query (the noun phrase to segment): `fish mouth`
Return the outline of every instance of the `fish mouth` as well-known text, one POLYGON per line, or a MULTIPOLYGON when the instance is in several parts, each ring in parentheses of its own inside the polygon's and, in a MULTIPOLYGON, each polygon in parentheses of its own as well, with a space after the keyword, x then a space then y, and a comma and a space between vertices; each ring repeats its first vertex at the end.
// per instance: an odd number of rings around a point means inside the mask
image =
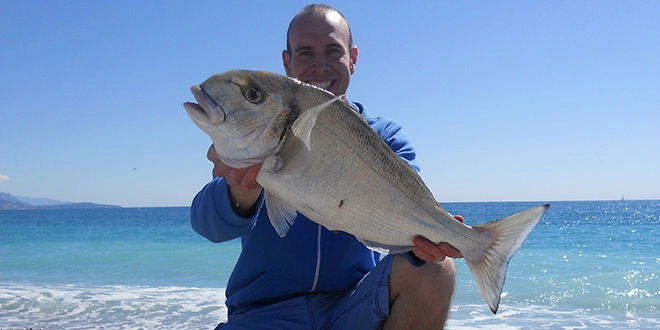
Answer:
POLYGON ((199 85, 193 85, 190 89, 197 103, 197 104, 190 102, 185 102, 184 106, 190 117, 195 121, 200 120, 210 122, 213 124, 220 124, 224 122, 226 118, 226 114, 223 108, 199 85))

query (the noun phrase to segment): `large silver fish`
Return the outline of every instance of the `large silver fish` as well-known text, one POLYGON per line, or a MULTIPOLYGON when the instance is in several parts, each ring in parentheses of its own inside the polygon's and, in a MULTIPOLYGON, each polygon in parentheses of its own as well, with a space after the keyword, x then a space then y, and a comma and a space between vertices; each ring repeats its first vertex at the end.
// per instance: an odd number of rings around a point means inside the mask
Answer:
POLYGON ((244 167, 264 162, 256 180, 264 188, 268 215, 279 236, 286 235, 298 212, 329 229, 348 232, 369 247, 382 252, 397 253, 413 249, 413 236, 421 235, 435 242, 447 242, 461 251, 475 279, 481 294, 493 313, 497 311, 509 261, 545 213, 549 205, 541 205, 495 221, 471 227, 457 221, 438 203, 417 173, 391 149, 351 106, 328 92, 290 78, 272 73, 236 70, 213 76, 191 90, 198 103, 185 103, 184 107, 195 124, 211 137, 221 160, 232 167, 244 167))

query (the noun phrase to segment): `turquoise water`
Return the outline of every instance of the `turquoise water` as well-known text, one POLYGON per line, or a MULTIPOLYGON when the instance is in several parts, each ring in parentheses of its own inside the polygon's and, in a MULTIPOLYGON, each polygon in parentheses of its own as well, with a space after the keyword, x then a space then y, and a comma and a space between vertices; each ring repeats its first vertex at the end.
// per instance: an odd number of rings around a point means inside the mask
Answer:
MULTIPOLYGON (((91 328, 134 329, 208 329, 227 317, 224 305, 224 287, 240 249, 238 240, 214 245, 200 237, 189 227, 188 208, 170 208, 0 211, 0 328, 87 329, 91 328)), ((660 261, 658 229, 660 222, 660 201, 581 201, 577 202, 552 202, 549 211, 510 263, 501 306, 497 315, 492 315, 480 296, 469 271, 462 260, 457 261, 459 279, 448 329, 490 328, 507 329, 660 329, 660 261)), ((445 207, 454 214, 461 214, 471 224, 484 222, 516 212, 540 203, 446 203, 445 207)))

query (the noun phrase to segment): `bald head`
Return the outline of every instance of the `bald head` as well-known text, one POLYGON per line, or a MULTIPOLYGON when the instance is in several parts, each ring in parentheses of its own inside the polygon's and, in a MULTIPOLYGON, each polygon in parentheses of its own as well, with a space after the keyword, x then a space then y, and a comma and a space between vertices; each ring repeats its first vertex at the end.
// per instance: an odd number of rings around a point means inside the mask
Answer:
POLYGON ((304 7, 291 21, 287 30, 287 52, 291 55, 291 47, 290 38, 291 30, 297 26, 299 22, 312 19, 312 20, 317 19, 325 20, 337 24, 345 24, 348 34, 348 43, 349 49, 353 47, 352 32, 351 34, 350 26, 344 15, 339 12, 338 10, 331 6, 323 4, 314 4, 304 7))
POLYGON ((357 47, 353 45, 349 26, 344 16, 335 9, 326 5, 312 5, 304 8, 290 23, 287 33, 287 49, 282 52, 282 59, 287 76, 309 83, 326 90, 336 95, 345 95, 350 82, 350 77, 355 70, 357 61, 358 53, 357 47))

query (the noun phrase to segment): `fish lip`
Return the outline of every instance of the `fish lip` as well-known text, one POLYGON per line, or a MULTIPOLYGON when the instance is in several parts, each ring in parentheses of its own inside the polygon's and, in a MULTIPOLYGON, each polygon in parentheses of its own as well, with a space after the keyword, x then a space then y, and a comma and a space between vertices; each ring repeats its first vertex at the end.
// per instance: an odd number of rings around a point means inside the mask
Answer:
POLYGON ((195 99, 200 107, 205 113, 209 119, 213 124, 218 124, 223 123, 226 119, 226 113, 224 109, 207 93, 201 85, 193 85, 190 89, 195 99))

